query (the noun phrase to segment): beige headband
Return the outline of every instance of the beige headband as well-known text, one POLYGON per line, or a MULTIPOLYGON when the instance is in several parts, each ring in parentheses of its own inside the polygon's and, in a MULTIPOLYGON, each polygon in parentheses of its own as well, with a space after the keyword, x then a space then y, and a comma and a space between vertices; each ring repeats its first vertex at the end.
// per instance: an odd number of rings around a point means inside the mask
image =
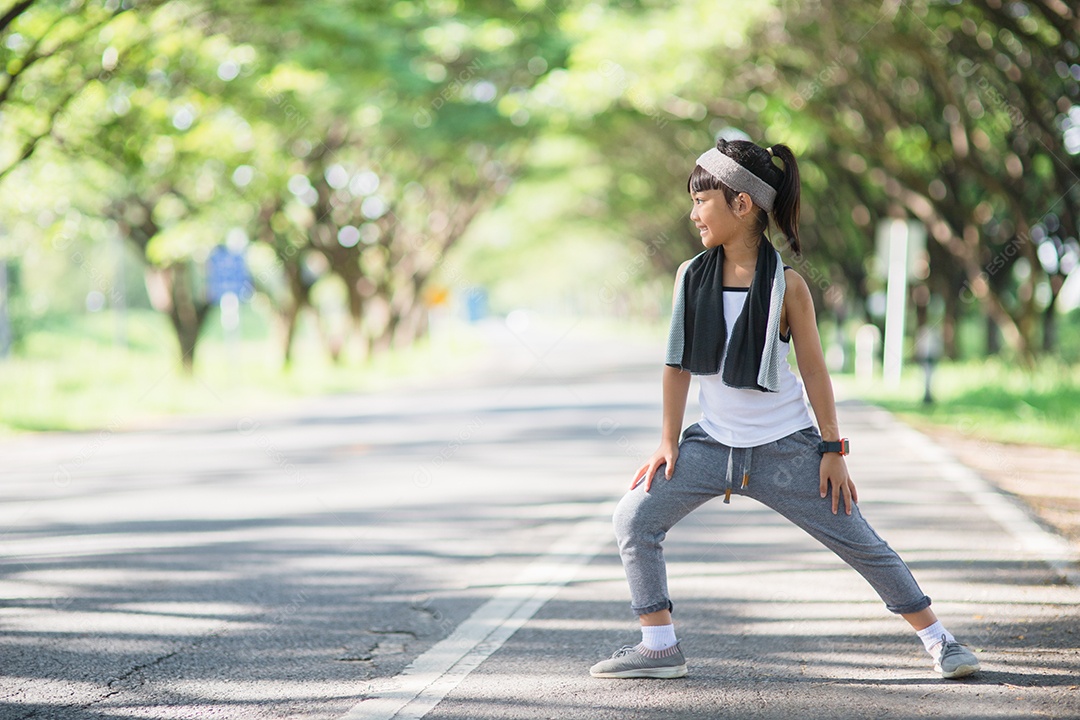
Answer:
POLYGON ((716 148, 712 148, 700 156, 697 160, 697 165, 735 191, 747 193, 754 203, 758 205, 768 212, 772 211, 777 191, 765 181, 716 148))

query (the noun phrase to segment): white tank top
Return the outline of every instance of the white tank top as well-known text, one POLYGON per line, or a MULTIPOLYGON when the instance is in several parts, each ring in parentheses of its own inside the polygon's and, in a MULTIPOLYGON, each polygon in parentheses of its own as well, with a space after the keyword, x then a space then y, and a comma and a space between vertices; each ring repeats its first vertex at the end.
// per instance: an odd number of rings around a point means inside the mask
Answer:
MULTIPOLYGON (((774 441, 813 425, 804 396, 802 383, 792 370, 785 357, 780 373, 780 390, 776 393, 729 387, 722 382, 722 374, 696 376, 699 383, 699 403, 702 409, 701 427, 714 439, 731 447, 753 447, 774 441)), ((741 312, 748 295, 747 288, 724 288, 723 296, 725 319, 729 333, 741 312)), ((789 348, 789 341, 783 341, 782 347, 789 348)))

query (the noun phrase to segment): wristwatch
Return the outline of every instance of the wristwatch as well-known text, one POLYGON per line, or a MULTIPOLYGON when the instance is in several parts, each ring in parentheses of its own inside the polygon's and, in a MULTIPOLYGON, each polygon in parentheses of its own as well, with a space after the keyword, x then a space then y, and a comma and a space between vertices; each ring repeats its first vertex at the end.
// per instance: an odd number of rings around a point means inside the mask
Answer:
POLYGON ((847 456, 850 452, 850 447, 848 438, 843 438, 838 441, 828 442, 830 441, 821 441, 818 445, 818 452, 822 455, 826 453, 834 452, 838 453, 842 456, 847 456))

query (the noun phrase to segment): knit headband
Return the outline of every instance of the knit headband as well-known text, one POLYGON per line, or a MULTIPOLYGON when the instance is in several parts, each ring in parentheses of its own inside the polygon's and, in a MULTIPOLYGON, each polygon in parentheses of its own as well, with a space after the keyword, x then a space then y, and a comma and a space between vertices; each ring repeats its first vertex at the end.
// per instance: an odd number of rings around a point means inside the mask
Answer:
POLYGON ((695 162, 711 175, 735 191, 747 193, 754 202, 768 212, 772 211, 777 191, 765 181, 716 148, 713 148, 702 154, 695 162))

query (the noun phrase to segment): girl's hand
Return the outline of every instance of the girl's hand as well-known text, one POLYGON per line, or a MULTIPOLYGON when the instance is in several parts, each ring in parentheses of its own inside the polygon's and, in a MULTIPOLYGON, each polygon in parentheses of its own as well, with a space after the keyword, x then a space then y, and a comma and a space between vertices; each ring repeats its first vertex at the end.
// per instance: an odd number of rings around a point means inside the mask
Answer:
POLYGON ((643 465, 639 467, 635 473, 630 489, 635 489, 643 480, 645 484, 645 492, 649 491, 656 472, 661 465, 666 465, 665 474, 665 479, 670 480, 672 476, 676 460, 679 453, 678 444, 663 442, 660 446, 643 465))
POLYGON ((820 468, 820 484, 819 488, 821 498, 825 498, 828 493, 829 484, 832 483, 832 514, 837 514, 841 495, 843 498, 846 512, 849 516, 852 511, 852 506, 858 502, 857 490, 849 475, 844 457, 837 453, 825 453, 822 457, 820 468))

